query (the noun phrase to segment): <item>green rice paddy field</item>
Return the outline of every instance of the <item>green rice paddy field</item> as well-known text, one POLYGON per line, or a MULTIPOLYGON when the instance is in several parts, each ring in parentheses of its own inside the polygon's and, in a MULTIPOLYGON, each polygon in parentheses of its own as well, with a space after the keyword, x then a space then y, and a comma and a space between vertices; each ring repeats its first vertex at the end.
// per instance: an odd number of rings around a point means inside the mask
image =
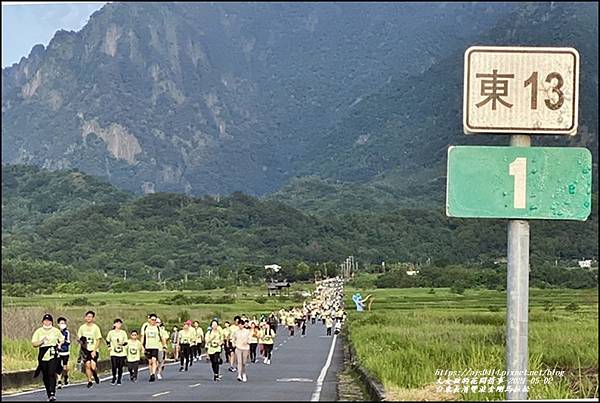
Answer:
MULTIPOLYGON (((461 392, 457 393, 442 391, 435 385, 439 378, 446 380, 448 376, 437 376, 436 369, 462 372, 466 370, 505 370, 506 304, 506 293, 494 290, 466 290, 464 295, 455 294, 448 289, 379 289, 375 290, 360 290, 362 297, 372 294, 372 311, 350 312, 347 333, 348 339, 355 349, 360 363, 382 382, 388 399, 465 400, 492 400, 505 399, 505 393, 461 392)), ((540 383, 534 384, 531 376, 528 399, 598 398, 598 290, 530 289, 529 337, 529 370, 552 369, 565 372, 563 377, 555 376, 544 385, 544 377, 537 377, 540 383)), ((346 305, 354 306, 350 296, 357 290, 346 288, 346 305)))

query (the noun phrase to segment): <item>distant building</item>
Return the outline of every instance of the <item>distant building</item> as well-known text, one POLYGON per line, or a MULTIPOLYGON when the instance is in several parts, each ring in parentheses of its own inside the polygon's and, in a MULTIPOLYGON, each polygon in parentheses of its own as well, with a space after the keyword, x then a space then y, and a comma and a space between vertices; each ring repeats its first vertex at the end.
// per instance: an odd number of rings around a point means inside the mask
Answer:
POLYGON ((407 270, 406 273, 408 275, 415 275, 419 273, 419 270, 407 270))
POLYGON ((591 268, 592 266, 592 260, 590 259, 586 259, 588 260, 582 260, 578 261, 579 267, 582 268, 591 268))
POLYGON ((286 295, 289 296, 289 291, 290 283, 286 281, 282 281, 284 282, 273 282, 267 283, 267 288, 268 296, 277 295, 281 296, 282 294, 282 290, 286 290, 286 295))

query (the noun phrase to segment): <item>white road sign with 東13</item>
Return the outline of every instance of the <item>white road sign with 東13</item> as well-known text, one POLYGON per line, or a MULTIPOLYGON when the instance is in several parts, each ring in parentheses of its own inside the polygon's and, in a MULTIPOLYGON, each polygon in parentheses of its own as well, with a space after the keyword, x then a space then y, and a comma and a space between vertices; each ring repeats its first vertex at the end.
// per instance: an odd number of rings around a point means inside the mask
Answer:
POLYGON ((575 135, 577 130, 578 106, 579 53, 572 48, 500 47, 473 46, 465 52, 463 123, 465 134, 488 133, 551 135, 561 134, 575 135))

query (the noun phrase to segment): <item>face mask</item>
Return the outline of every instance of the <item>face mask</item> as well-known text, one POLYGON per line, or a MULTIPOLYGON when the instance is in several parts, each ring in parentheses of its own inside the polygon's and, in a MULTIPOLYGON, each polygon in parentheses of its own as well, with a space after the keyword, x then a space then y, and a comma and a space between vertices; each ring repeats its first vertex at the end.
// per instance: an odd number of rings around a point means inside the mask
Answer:
POLYGON ((62 330, 66 329, 67 325, 65 324, 61 324, 60 323, 59 328, 62 330))

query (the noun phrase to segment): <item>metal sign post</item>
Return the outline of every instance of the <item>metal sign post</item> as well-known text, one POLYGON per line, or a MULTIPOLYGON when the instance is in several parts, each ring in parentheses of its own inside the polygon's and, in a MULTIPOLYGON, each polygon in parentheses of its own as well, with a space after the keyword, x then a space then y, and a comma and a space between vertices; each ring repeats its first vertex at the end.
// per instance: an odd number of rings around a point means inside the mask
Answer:
POLYGON ((448 151, 446 214, 450 217, 481 218, 508 218, 507 269, 507 282, 506 399, 511 400, 527 400, 529 251, 529 219, 549 219, 586 220, 590 213, 591 197, 591 155, 588 150, 568 148, 531 150, 531 135, 576 135, 578 122, 579 53, 573 48, 553 48, 474 46, 466 50, 464 64, 463 131, 467 134, 511 134, 510 147, 450 147, 448 151))
MULTIPOLYGON (((529 222, 525 220, 509 220, 508 225, 507 260, 507 328, 506 349, 507 385, 518 385, 517 387, 507 390, 506 400, 527 400, 527 393, 523 386, 527 384, 528 352, 528 299, 529 277, 529 245, 530 239, 529 222)), ((530 137, 526 135, 513 135, 510 140, 511 146, 520 147, 529 147, 531 143, 530 137)))

